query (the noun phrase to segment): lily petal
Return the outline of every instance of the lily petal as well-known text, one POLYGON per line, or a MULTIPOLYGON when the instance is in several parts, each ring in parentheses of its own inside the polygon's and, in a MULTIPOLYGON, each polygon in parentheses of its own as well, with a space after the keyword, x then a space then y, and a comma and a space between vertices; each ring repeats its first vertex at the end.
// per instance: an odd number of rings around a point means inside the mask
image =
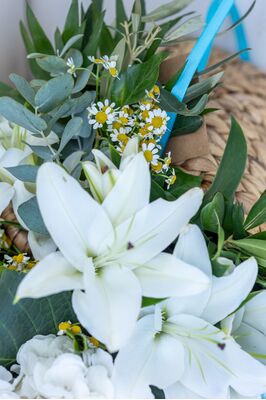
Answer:
POLYGON ((175 383, 164 390, 164 392, 166 399, 196 399, 203 398, 196 393, 191 391, 185 387, 182 383, 178 382, 175 383))
POLYGON ((238 266, 230 275, 218 278, 217 277, 213 277, 212 291, 207 305, 202 315, 202 318, 214 324, 222 320, 238 308, 240 304, 244 301, 252 289, 256 280, 258 268, 255 258, 251 258, 238 266))
POLYGON ((241 344, 242 349, 250 354, 259 361, 264 364, 266 364, 266 336, 265 334, 244 322, 242 322, 238 329, 233 332, 233 333, 236 338, 237 343, 241 344))
POLYGON ((202 201, 203 193, 201 189, 195 188, 188 191, 177 200, 171 202, 159 199, 149 204, 137 213, 135 217, 130 218, 116 228, 117 243, 121 243, 126 242, 131 244, 131 251, 127 251, 121 255, 121 260, 130 264, 140 265, 145 263, 163 251, 177 237, 181 230, 197 212, 202 201))
POLYGON ((142 292, 144 296, 157 298, 188 296, 204 291, 210 284, 209 278, 202 272, 198 269, 182 261, 177 259, 172 254, 162 253, 148 262, 143 266, 134 270, 135 275, 138 277, 142 288, 142 292))
POLYGON ((52 239, 48 236, 35 233, 36 232, 29 231, 28 236, 28 242, 32 253, 35 260, 40 260, 44 258, 50 254, 56 251, 57 246, 55 244, 52 239))
POLYGON ((39 298, 66 291, 76 289, 83 289, 84 287, 82 275, 78 270, 72 267, 59 251, 49 255, 42 260, 27 274, 20 284, 17 291, 16 298, 17 300, 28 297, 33 298, 39 298))
POLYGON ((102 172, 106 170, 106 167, 108 167, 108 169, 116 169, 116 167, 112 161, 102 152, 100 150, 94 149, 93 148, 92 152, 94 156, 95 160, 98 170, 102 172))
POLYGON ((128 142, 122 154, 120 165, 120 170, 123 171, 131 160, 138 154, 139 150, 139 138, 137 137, 132 137, 128 142))
POLYGON ((15 193, 13 186, 8 183, 0 182, 0 215, 9 204, 13 197, 15 193))
POLYGON ((148 315, 139 321, 132 337, 126 346, 119 352, 115 361, 115 365, 113 379, 116 392, 115 395, 119 398, 143 398, 149 394, 149 385, 153 385, 161 388, 168 387, 180 378, 184 371, 184 349, 182 344, 177 340, 166 334, 160 334, 155 337, 154 326, 154 315, 148 315))
POLYGON ((110 221, 102 207, 80 186, 76 180, 69 175, 60 167, 53 163, 48 162, 42 165, 39 170, 37 178, 37 198, 42 215, 46 226, 52 238, 60 250, 72 265, 81 270, 87 265, 90 256, 98 255, 100 251, 112 245, 113 239, 113 229, 110 221), (101 229, 97 229, 100 225, 101 229))
POLYGON ((264 291, 258 294, 245 304, 245 310, 243 318, 243 321, 247 323, 255 328, 259 330, 265 335, 266 335, 266 290, 264 290, 264 291))
POLYGON ((103 206, 114 225, 120 224, 143 208, 149 203, 150 191, 150 183, 151 179, 148 165, 142 153, 139 153, 128 165, 119 177, 115 185, 103 202, 103 206))
POLYGON ((74 292, 72 301, 74 310, 80 322, 92 335, 105 344, 111 352, 117 351, 127 341, 133 330, 141 307, 141 291, 140 286, 136 278, 132 272, 126 268, 115 266, 109 266, 101 269, 97 275, 88 269, 84 271, 85 275, 85 293, 78 291, 74 292))

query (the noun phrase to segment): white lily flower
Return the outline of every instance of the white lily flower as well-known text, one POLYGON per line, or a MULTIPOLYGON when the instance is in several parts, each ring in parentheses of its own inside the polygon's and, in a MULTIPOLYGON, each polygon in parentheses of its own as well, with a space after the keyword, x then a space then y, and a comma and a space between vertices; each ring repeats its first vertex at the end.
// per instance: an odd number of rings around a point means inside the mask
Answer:
POLYGON ((14 393, 13 389, 12 380, 13 382, 13 377, 11 373, 2 366, 0 366, 0 399, 5 399, 20 398, 14 393))
POLYGON ((143 155, 139 153, 126 167, 112 190, 100 206, 79 184, 76 180, 54 163, 46 163, 40 167, 37 179, 37 198, 44 221, 51 236, 60 251, 51 254, 39 262, 26 276, 18 288, 17 299, 28 297, 37 298, 67 290, 74 290, 72 304, 81 324, 96 338, 107 345, 109 351, 116 351, 125 343, 133 331, 140 309, 142 295, 156 298, 189 295, 199 293, 208 287, 209 281, 205 274, 196 268, 178 260, 173 256, 162 252, 174 239, 197 211, 202 201, 202 190, 196 188, 187 192, 176 201, 170 202, 161 199, 149 204, 150 174, 143 155))
POLYGON ((96 149, 91 150, 94 156, 95 163, 90 161, 83 162, 82 164, 84 172, 89 184, 91 192, 94 198, 101 204, 105 198, 113 188, 118 178, 124 170, 127 165, 138 153, 139 142, 137 137, 130 139, 122 155, 120 164, 120 168, 117 168, 109 158, 102 152, 96 149))
POLYGON ((246 351, 261 362, 266 364, 266 291, 262 291, 251 297, 251 299, 247 302, 235 313, 226 318, 221 324, 222 328, 227 334, 231 334, 240 345, 246 351))
POLYGON ((182 298, 172 298, 143 311, 144 317, 139 320, 134 334, 125 347, 121 349, 115 361, 114 383, 117 397, 136 397, 141 398, 150 394, 149 385, 153 385, 163 389, 167 398, 189 398, 194 393, 195 397, 210 398, 227 398, 233 390, 243 396, 254 396, 264 392, 266 388, 266 368, 247 353, 241 349, 234 339, 213 325, 226 315, 235 310, 248 295, 254 284, 257 272, 257 262, 252 258, 236 268, 232 274, 225 277, 217 278, 211 276, 211 266, 205 241, 201 232, 196 226, 190 226, 181 233, 174 252, 183 262, 197 267, 212 279, 212 284, 210 288, 200 294, 182 298), (214 311, 216 306, 216 315, 214 311))

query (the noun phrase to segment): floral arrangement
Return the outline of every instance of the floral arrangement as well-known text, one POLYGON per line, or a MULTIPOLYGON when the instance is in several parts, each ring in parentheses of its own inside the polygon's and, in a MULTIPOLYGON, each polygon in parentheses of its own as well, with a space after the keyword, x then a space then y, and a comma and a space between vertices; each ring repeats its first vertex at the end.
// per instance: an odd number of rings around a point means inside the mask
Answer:
POLYGON ((266 391, 266 304, 265 281, 266 251, 265 232, 256 229, 266 222, 265 192, 245 217, 242 205, 234 202, 234 193, 244 173, 247 155, 245 138, 240 126, 233 118, 226 149, 212 186, 203 192, 200 179, 171 164, 171 153, 163 154, 161 139, 168 129, 169 111, 178 115, 171 135, 190 134, 201 126, 206 113, 215 111, 207 107, 209 93, 214 90, 223 74, 217 73, 206 78, 195 76, 183 102, 178 101, 170 92, 182 68, 163 86, 158 79, 160 67, 167 54, 165 48, 199 27, 199 16, 181 13, 190 1, 171 2, 146 15, 144 1, 135 1, 130 18, 126 16, 122 2, 117 0, 116 27, 105 25, 101 1, 93 1, 87 10, 80 9, 77 1, 73 0, 62 34, 57 28, 55 35, 55 46, 51 43, 28 5, 27 12, 29 34, 25 26, 21 28, 34 78, 29 82, 19 75, 10 74, 15 89, 2 84, 0 102, 0 203, 1 221, 0 266, 1 326, 0 357, 0 398, 214 398, 257 397, 266 391))

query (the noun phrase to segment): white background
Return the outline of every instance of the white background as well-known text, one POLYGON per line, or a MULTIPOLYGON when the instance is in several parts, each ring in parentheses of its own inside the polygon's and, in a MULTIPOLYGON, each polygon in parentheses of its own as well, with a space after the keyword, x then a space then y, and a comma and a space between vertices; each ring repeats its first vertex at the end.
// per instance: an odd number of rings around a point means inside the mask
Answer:
MULTIPOLYGON (((0 0, 0 52, 1 56, 0 71, 0 79, 7 81, 9 72, 15 72, 26 75, 26 63, 24 59, 24 53, 18 27, 19 20, 25 18, 25 0, 0 0)), ((266 71, 266 0, 257 0, 255 8, 250 16, 245 21, 249 43, 249 46, 253 48, 251 55, 253 62, 266 71)), ((41 23, 51 38, 56 26, 62 27, 70 2, 70 0, 28 0, 41 23)), ((236 51, 234 35, 230 33, 218 40, 218 45, 232 51, 236 51)), ((196 10, 204 15, 211 0, 195 0, 190 9, 196 10)), ((114 19, 114 14, 115 0, 105 0, 105 6, 107 10, 107 19, 110 24, 114 19)), ((248 8, 253 0, 236 0, 236 3, 243 14, 248 8)), ((154 8, 169 1, 157 0, 146 0, 147 6, 149 10, 154 8)), ((128 10, 130 10, 133 0, 124 0, 128 10)), ((85 5, 89 4, 91 0, 83 0, 85 5)))

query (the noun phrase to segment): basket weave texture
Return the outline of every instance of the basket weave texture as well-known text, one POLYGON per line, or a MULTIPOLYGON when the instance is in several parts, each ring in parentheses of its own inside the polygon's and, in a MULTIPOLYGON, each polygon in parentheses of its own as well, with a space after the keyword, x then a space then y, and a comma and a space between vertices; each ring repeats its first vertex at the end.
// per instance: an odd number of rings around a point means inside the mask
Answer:
MULTIPOLYGON (((266 74, 262 72, 252 65, 239 60, 235 60, 224 67, 225 73, 222 86, 216 89, 210 100, 209 107, 219 108, 219 110, 206 116, 207 133, 210 145, 210 155, 196 158, 190 159, 181 164, 185 170, 196 175, 204 174, 203 186, 208 187, 211 183, 215 175, 224 151, 230 128, 230 114, 234 115, 242 127, 246 136, 248 147, 248 161, 245 174, 239 187, 236 194, 236 199, 244 205, 245 212, 248 212, 262 193, 266 188, 266 74)), ((211 65, 226 57, 226 54, 216 49, 212 57, 211 65)))

